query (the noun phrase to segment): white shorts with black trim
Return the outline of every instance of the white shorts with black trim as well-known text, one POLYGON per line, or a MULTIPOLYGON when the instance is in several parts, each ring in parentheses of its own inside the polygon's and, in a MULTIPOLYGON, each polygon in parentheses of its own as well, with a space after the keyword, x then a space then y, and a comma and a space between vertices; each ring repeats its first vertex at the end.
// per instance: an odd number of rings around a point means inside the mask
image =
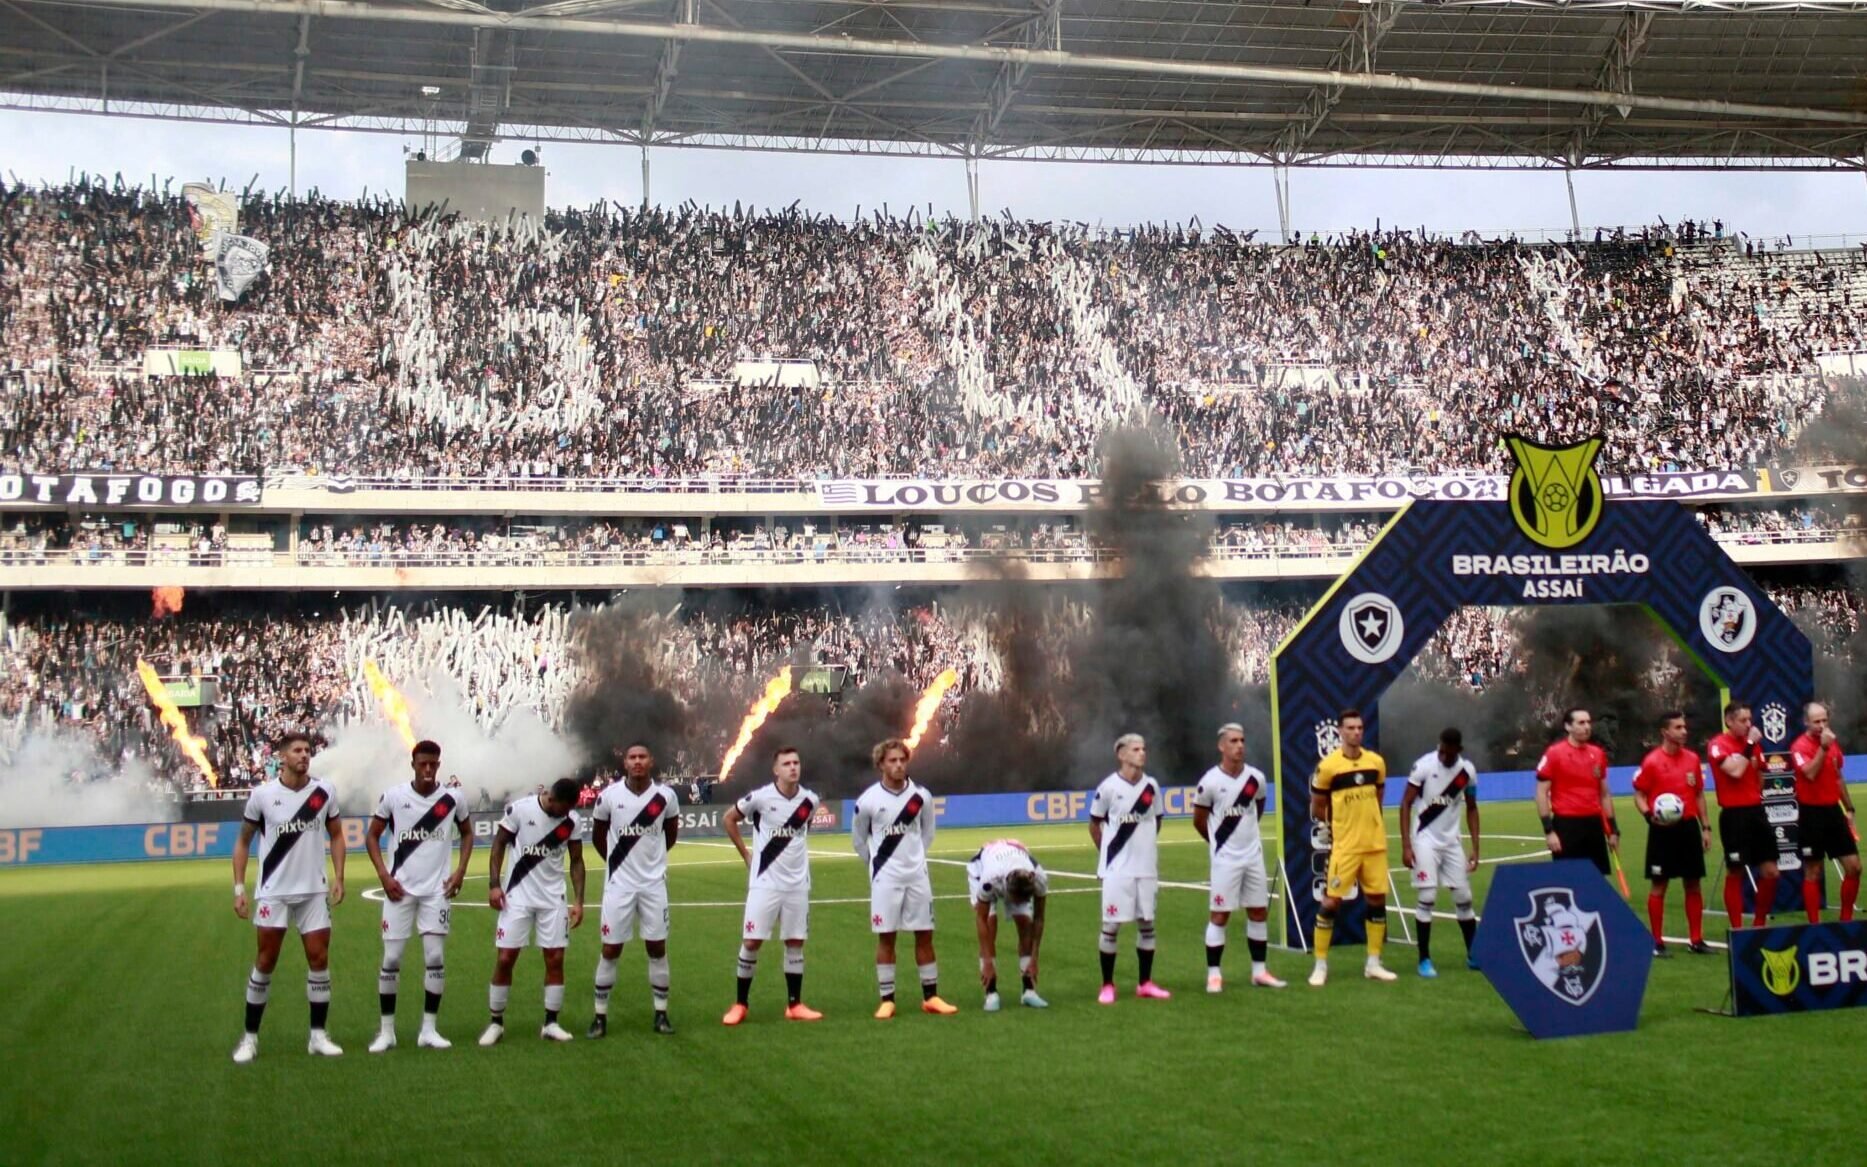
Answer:
POLYGON ((1416 837, 1413 846, 1414 864, 1410 872, 1410 881, 1416 892, 1431 888, 1443 887, 1458 892, 1470 892, 1470 878, 1467 869, 1467 857, 1460 842, 1456 840, 1445 843, 1424 843, 1416 837))
POLYGON ((383 903, 381 930, 384 938, 394 940, 407 939, 416 933, 446 935, 450 930, 450 902, 444 894, 429 896, 404 895, 400 901, 387 901, 383 903))
POLYGON ((637 889, 605 888, 601 909, 601 939, 603 944, 623 944, 634 938, 638 932, 643 941, 666 941, 669 930, 669 900, 665 881, 645 888, 637 889))
POLYGON ((808 935, 809 895, 807 888, 793 889, 777 889, 766 887, 754 887, 749 890, 741 935, 743 939, 767 940, 772 938, 775 931, 781 940, 806 940, 808 935))
POLYGON ((1213 912, 1230 912, 1241 909, 1262 909, 1268 906, 1268 880, 1261 856, 1255 860, 1239 863, 1212 861, 1210 876, 1209 910, 1213 912))
POLYGON ((515 949, 534 945, 541 949, 561 949, 567 947, 568 927, 568 908, 564 905, 542 908, 508 907, 500 911, 496 926, 496 947, 515 949))
POLYGON ((924 877, 918 881, 909 883, 878 881, 871 886, 871 928, 875 934, 892 934, 901 931, 928 932, 934 929, 933 896, 930 880, 924 877))
POLYGON ((333 926, 326 893, 320 892, 310 896, 266 897, 258 898, 253 914, 255 926, 262 929, 296 929, 301 935, 328 930, 333 926))
POLYGON ((1155 920, 1159 882, 1157 877, 1137 877, 1117 876, 1102 879, 1101 919, 1104 924, 1155 920))

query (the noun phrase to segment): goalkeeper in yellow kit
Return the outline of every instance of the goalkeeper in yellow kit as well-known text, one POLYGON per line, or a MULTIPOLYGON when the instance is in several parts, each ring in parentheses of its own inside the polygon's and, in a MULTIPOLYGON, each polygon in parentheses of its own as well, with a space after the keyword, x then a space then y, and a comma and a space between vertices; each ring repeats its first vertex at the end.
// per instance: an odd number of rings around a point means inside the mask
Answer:
POLYGON ((1380 959, 1386 935, 1385 902, 1389 887, 1387 841, 1381 806, 1386 774, 1385 762, 1378 754, 1361 748, 1366 725, 1360 711, 1346 708, 1338 717, 1341 745, 1321 760, 1312 779, 1311 812, 1316 820, 1330 823, 1333 843, 1325 887, 1314 926, 1315 965, 1308 983, 1315 988, 1326 984, 1334 921, 1343 899, 1358 887, 1366 900, 1367 957, 1363 975, 1377 981, 1395 981, 1396 975, 1382 966, 1380 959))

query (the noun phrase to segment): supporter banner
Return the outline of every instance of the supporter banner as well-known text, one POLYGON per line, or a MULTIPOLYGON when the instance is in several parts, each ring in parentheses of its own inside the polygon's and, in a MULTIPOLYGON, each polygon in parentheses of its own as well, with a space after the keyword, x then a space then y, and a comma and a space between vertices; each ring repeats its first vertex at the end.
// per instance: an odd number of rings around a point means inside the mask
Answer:
MULTIPOLYGON (((1190 509, 1232 512, 1270 510, 1392 509, 1416 499, 1501 501, 1509 478, 1503 475, 1347 476, 1166 480, 1157 485, 1161 502, 1190 509)), ((980 480, 913 478, 906 479, 826 481, 815 484, 819 503, 824 510, 931 511, 984 509, 1076 511, 1093 506, 1102 498, 1103 486, 1096 480, 1012 479, 980 480)), ((1737 498, 1760 493, 1759 473, 1754 471, 1660 473, 1622 478, 1602 477, 1603 491, 1610 498, 1737 498)), ((1867 473, 1864 469, 1862 489, 1867 489, 1867 473)))
POLYGON ((269 252, 269 246, 250 237, 223 231, 217 233, 212 242, 217 290, 220 299, 225 302, 237 301, 264 270, 269 252))
POLYGON ((1533 1037, 1541 1039, 1626 1031, 1636 1028, 1652 959, 1652 937, 1633 912, 1588 860, 1569 860, 1557 862, 1515 863, 1497 866, 1483 909, 1473 953, 1483 974, 1533 1037))
POLYGON ((189 375, 237 378, 242 375, 242 355, 236 350, 151 349, 144 352, 143 359, 143 375, 152 377, 189 375))
POLYGON ((262 502, 259 478, 241 475, 145 474, 134 472, 108 472, 73 474, 41 474, 24 472, 0 472, 0 503, 15 502, 40 503, 92 510, 108 510, 156 506, 257 506, 262 502))
POLYGON ((1735 930, 1730 933, 1728 954, 1734 1011, 1739 1017, 1867 1006, 1867 922, 1855 921, 1735 930))
POLYGON ((189 211, 190 220, 199 241, 207 249, 215 233, 237 231, 239 218, 238 203, 233 193, 220 191, 206 183, 186 183, 181 190, 189 211))

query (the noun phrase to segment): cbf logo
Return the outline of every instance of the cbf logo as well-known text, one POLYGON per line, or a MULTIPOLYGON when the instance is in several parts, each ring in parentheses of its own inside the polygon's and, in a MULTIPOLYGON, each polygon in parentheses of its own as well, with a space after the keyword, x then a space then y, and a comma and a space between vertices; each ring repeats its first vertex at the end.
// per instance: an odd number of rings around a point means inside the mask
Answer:
POLYGON ((1604 440, 1597 436, 1562 448, 1543 445, 1527 438, 1512 435, 1505 442, 1517 465, 1507 485, 1512 516, 1521 532, 1534 543, 1550 549, 1565 549, 1580 543, 1592 533, 1602 516, 1603 489, 1594 464, 1604 440))
POLYGON ((1602 982, 1607 958, 1605 935, 1598 913, 1580 910, 1570 889, 1545 887, 1529 892, 1529 912, 1514 919, 1519 947, 1532 972, 1557 998, 1577 1007, 1588 1001, 1602 982))
POLYGON ((1782 741, 1786 739, 1788 731, 1788 713, 1783 705, 1773 702, 1764 706, 1760 712, 1760 725, 1766 739, 1773 741, 1782 741))
POLYGON ((1337 719, 1329 718, 1316 723, 1314 730, 1318 759, 1326 757, 1340 746, 1340 729, 1337 719))

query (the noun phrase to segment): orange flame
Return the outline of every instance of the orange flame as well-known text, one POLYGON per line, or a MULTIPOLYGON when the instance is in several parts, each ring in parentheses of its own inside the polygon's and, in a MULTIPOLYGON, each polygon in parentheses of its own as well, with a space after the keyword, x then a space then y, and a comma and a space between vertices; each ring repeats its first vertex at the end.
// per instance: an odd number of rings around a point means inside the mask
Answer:
POLYGON ((162 723, 170 730, 172 737, 182 751, 203 773, 211 786, 218 787, 220 779, 206 756, 207 740, 191 733, 183 715, 170 696, 165 685, 152 665, 139 658, 137 662, 137 672, 152 702, 159 710, 162 723))
POLYGON ((412 749, 417 740, 412 728, 409 710, 405 699, 383 674, 373 660, 365 660, 364 665, 365 678, 385 717, 396 727, 406 746, 412 749))
POLYGON ((718 776, 719 782, 728 780, 734 765, 747 747, 756 731, 769 717, 792 691, 790 668, 784 668, 768 683, 761 698, 754 704, 742 723, 737 738, 724 757, 718 776))
POLYGON ((915 750, 929 727, 945 695, 958 682, 959 677, 955 670, 949 668, 942 671, 923 694, 916 706, 912 731, 904 741, 910 751, 915 750))
POLYGON ((180 613, 183 606, 184 588, 176 586, 152 588, 153 617, 159 619, 169 615, 180 613))

